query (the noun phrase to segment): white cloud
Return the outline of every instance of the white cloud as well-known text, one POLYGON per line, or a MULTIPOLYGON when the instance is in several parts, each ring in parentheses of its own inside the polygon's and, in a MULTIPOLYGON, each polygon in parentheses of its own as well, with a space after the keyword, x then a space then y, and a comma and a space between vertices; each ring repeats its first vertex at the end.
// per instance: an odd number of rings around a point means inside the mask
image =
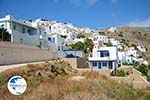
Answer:
POLYGON ((89 0, 89 6, 91 6, 97 3, 99 0, 89 0))
POLYGON ((133 21, 127 24, 127 26, 134 27, 150 27, 150 18, 143 20, 139 20, 133 21))
POLYGON ((54 3, 58 3, 60 1, 65 1, 66 3, 70 3, 76 6, 78 6, 83 7, 81 6, 85 7, 89 7, 94 5, 100 1, 101 0, 53 0, 54 3))
POLYGON ((113 4, 114 3, 117 3, 118 0, 111 0, 113 4))

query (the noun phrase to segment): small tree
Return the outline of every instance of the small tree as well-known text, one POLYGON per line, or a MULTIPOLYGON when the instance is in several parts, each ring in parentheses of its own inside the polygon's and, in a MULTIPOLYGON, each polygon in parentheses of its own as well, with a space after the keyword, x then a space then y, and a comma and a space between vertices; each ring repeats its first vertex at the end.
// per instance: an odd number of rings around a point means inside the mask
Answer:
POLYGON ((6 29, 2 28, 0 28, 0 41, 11 41, 11 36, 7 31, 6 29))
POLYGON ((94 44, 92 40, 87 38, 86 39, 84 43, 85 43, 85 51, 87 54, 87 48, 89 48, 89 49, 92 53, 92 50, 94 46, 94 44))
POLYGON ((80 34, 77 35, 77 38, 85 38, 85 35, 84 35, 80 33, 80 34))
POLYGON ((99 32, 100 35, 106 35, 105 32, 99 32))
POLYGON ((124 76, 126 75, 124 71, 122 70, 117 70, 116 75, 117 76, 125 77, 124 76))
POLYGON ((85 50, 85 44, 81 42, 77 42, 77 43, 71 45, 71 49, 78 50, 85 50))

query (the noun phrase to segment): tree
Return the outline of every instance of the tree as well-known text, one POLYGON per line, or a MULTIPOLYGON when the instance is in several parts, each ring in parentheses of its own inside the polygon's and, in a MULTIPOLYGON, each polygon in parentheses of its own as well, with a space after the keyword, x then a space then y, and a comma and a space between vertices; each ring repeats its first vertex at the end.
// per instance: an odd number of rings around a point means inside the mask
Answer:
POLYGON ((86 39, 84 43, 85 43, 85 50, 86 54, 87 52, 88 47, 91 53, 94 46, 94 44, 92 40, 87 38, 86 39))
POLYGON ((85 35, 84 35, 80 33, 80 34, 77 35, 77 38, 85 38, 85 35))
POLYGON ((0 28, 0 41, 11 41, 11 36, 7 31, 6 29, 2 28, 0 28))
POLYGON ((123 77, 127 74, 122 70, 118 70, 117 69, 116 76, 120 76, 123 77))
POLYGON ((100 35, 106 35, 105 32, 99 32, 100 35))
POLYGON ((78 42, 74 44, 71 45, 71 49, 78 50, 82 50, 86 53, 88 53, 88 50, 87 49, 91 50, 89 51, 91 52, 93 48, 94 45, 92 40, 87 38, 84 43, 80 42, 78 42))
POLYGON ((81 42, 77 42, 77 43, 71 45, 71 49, 78 50, 85 50, 85 44, 81 42))

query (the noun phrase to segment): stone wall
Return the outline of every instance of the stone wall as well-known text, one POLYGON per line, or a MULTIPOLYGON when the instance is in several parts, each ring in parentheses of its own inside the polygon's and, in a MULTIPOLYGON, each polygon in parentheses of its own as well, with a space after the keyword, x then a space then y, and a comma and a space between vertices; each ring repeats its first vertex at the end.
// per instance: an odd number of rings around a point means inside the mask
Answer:
POLYGON ((88 64, 85 58, 64 58, 63 60, 69 63, 72 67, 76 69, 79 68, 89 68, 88 64))
POLYGON ((35 47, 24 45, 17 44, 6 42, 0 42, 0 65, 7 64, 13 64, 27 62, 41 61, 46 60, 56 59, 58 57, 57 54, 53 54, 51 51, 51 50, 46 49, 42 49, 35 47))

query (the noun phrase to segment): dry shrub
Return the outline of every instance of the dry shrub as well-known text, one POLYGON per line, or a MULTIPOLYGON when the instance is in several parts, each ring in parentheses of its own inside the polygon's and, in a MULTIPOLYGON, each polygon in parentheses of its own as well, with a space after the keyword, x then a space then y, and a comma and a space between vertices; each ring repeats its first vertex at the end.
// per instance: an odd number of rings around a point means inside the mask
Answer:
POLYGON ((84 72, 83 73, 82 71, 81 76, 83 76, 87 78, 98 78, 107 79, 107 77, 103 75, 101 75, 96 71, 86 71, 84 72))
POLYGON ((2 76, 8 78, 9 78, 15 75, 24 75, 25 73, 25 71, 21 68, 13 68, 15 69, 6 70, 5 72, 1 73, 2 76))

